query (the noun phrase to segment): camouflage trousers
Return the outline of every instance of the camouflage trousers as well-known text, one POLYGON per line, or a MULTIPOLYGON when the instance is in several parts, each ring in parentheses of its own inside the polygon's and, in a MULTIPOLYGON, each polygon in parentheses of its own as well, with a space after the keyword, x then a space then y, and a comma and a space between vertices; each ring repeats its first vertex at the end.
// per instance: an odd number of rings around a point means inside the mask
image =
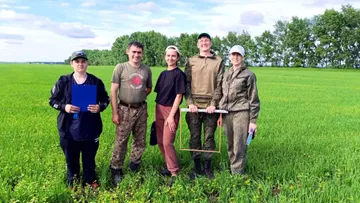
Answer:
POLYGON ((120 124, 116 126, 116 136, 111 161, 111 168, 117 170, 123 168, 125 158, 127 151, 128 141, 131 132, 133 136, 132 147, 130 158, 130 162, 137 164, 140 163, 142 155, 145 149, 146 141, 147 120, 148 116, 147 107, 146 103, 137 108, 130 108, 126 106, 120 105, 118 107, 118 114, 120 118, 120 124))
MULTIPOLYGON (((190 139, 189 146, 190 144, 190 149, 196 149, 213 150, 215 149, 215 145, 214 134, 216 130, 217 124, 217 119, 219 118, 219 114, 217 113, 210 114, 204 113, 194 113, 188 112, 186 115, 186 121, 188 125, 188 127, 190 131, 190 139), (203 147, 201 141, 202 129, 202 125, 204 128, 204 142, 203 147)), ((201 152, 193 152, 192 150, 191 155, 192 159, 200 159, 201 157, 201 152)), ((213 153, 208 152, 204 152, 204 160, 211 160, 213 153)))
POLYGON ((227 147, 228 155, 230 160, 230 164, 231 170, 233 174, 244 174, 245 172, 246 159, 247 149, 247 143, 246 145, 247 140, 249 123, 249 111, 238 111, 236 112, 230 112, 227 114, 223 114, 223 123, 225 135, 227 136, 227 147))

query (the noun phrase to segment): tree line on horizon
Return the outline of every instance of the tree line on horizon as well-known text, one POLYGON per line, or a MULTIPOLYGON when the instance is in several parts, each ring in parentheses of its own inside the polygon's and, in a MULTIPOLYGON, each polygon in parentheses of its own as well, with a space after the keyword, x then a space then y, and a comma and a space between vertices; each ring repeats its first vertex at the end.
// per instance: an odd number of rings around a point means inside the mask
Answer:
MULTIPOLYGON (((242 33, 230 32, 224 37, 212 36, 212 50, 221 57, 228 63, 228 58, 227 53, 232 46, 238 44, 242 45, 246 51, 246 64, 253 67, 257 66, 286 67, 355 68, 360 68, 360 10, 350 5, 343 5, 340 11, 332 9, 328 9, 322 14, 307 18, 292 17, 291 21, 280 20, 275 23, 273 32, 266 30, 259 36, 252 37, 248 32, 244 31, 242 33)), ((129 42, 135 40, 144 44, 143 63, 150 66, 165 66, 164 53, 165 48, 169 45, 175 45, 179 47, 181 54, 179 66, 183 66, 187 58, 192 56, 198 54, 197 41, 198 33, 189 34, 183 33, 175 37, 168 37, 158 32, 152 31, 146 32, 135 32, 130 35, 124 35, 117 38, 113 44, 111 50, 83 50, 87 53, 89 60, 89 65, 114 65, 128 60, 125 51, 129 42)), ((70 57, 64 61, 69 64, 70 57)))

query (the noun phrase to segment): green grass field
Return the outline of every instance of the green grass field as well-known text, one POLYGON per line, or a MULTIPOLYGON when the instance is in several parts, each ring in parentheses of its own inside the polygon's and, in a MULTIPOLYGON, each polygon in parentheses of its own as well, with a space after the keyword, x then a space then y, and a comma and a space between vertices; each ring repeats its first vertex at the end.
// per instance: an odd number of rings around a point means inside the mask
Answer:
MULTIPOLYGON (((60 75, 72 72, 71 66, 49 65, 13 65, 1 64, 0 69, 0 188, 0 202, 223 202, 360 202, 360 173, 358 169, 360 161, 360 147, 359 128, 360 110, 359 105, 360 71, 350 70, 259 68, 250 68, 256 73, 261 104, 257 136, 248 148, 247 177, 232 177, 228 169, 229 165, 226 150, 226 136, 222 137, 221 153, 214 154, 214 169, 216 178, 212 181, 202 177, 194 181, 189 180, 188 175, 193 165, 188 151, 178 151, 181 170, 179 179, 171 189, 166 186, 170 179, 158 176, 158 170, 164 165, 162 157, 157 147, 148 145, 143 155, 141 171, 137 174, 131 173, 128 168, 128 158, 125 163, 125 178, 117 189, 111 188, 109 167, 116 127, 111 123, 111 107, 102 113, 104 129, 100 139, 100 146, 97 156, 97 171, 102 188, 95 194, 89 190, 74 192, 70 191, 65 183, 66 173, 65 160, 59 145, 59 138, 56 127, 56 117, 58 113, 47 104, 51 89, 60 75)), ((89 67, 88 71, 101 78, 109 91, 113 67, 89 67)), ((153 121, 155 92, 148 97, 149 109, 148 126, 153 121)), ((186 148, 188 134, 185 122, 183 119, 183 144, 186 148)), ((153 68, 153 84, 163 68, 153 68)), ((179 149, 179 133, 175 147, 179 149)))

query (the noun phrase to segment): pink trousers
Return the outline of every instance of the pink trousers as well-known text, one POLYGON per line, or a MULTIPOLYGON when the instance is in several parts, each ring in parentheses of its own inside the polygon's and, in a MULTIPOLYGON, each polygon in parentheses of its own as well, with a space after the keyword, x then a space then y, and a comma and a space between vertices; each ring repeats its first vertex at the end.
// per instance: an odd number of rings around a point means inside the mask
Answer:
MULTIPOLYGON (((165 126, 165 122, 168 117, 172 107, 168 106, 163 106, 159 104, 156 104, 156 126, 157 142, 161 152, 164 157, 166 163, 167 169, 172 173, 170 174, 175 175, 178 173, 179 169, 177 156, 174 145, 176 134, 176 130, 172 132, 168 126, 165 126)), ((177 129, 179 120, 180 113, 178 109, 174 117, 176 128, 174 129, 177 129)))

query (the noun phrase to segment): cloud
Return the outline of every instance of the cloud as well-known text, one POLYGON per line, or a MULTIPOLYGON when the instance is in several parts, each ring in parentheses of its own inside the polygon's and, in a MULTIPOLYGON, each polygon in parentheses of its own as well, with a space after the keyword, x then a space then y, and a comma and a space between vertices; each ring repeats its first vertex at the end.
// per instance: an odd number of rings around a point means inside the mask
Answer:
POLYGON ((190 8, 188 7, 193 7, 193 3, 180 1, 178 0, 173 0, 168 2, 171 4, 173 4, 177 7, 175 8, 183 7, 190 8))
MULTIPOLYGON (((307 6, 314 7, 312 6, 320 7, 324 7, 324 5, 338 5, 350 3, 350 1, 348 0, 303 0, 302 3, 302 5, 307 6)), ((359 0, 352 0, 351 3, 358 2, 360 2, 359 0)))
POLYGON ((54 33, 68 37, 77 39, 82 38, 92 38, 96 36, 91 29, 87 26, 78 22, 66 22, 60 23, 52 21, 47 17, 37 16, 29 14, 25 14, 17 13, 11 10, 0 10, 0 20, 5 20, 12 23, 17 23, 23 26, 28 26, 32 27, 34 26, 38 28, 46 29, 54 33))
POLYGON ((12 8, 23 10, 27 10, 31 7, 27 6, 16 6, 12 8))
POLYGON ((242 23, 244 25, 251 25, 258 26, 264 23, 264 15, 262 13, 255 11, 246 11, 241 14, 241 19, 240 23, 242 23))
POLYGON ((50 29, 51 30, 58 34, 72 38, 94 38, 96 35, 91 31, 89 27, 80 23, 62 23, 58 24, 54 23, 49 26, 51 26, 50 29))
POLYGON ((129 8, 134 10, 137 11, 151 11, 155 10, 159 8, 156 3, 152 2, 145 2, 143 3, 133 4, 129 5, 129 8))
POLYGON ((70 4, 66 2, 62 2, 61 1, 60 6, 65 7, 66 7, 70 4))
POLYGON ((22 14, 16 13, 16 12, 12 10, 3 9, 1 10, 0 11, 0 20, 6 20, 23 21, 29 21, 34 20, 35 16, 30 14, 22 14))
POLYGON ((88 1, 83 1, 83 3, 81 3, 81 6, 84 7, 91 7, 96 5, 96 2, 93 0, 86 0, 88 1))
POLYGON ((89 40, 91 39, 87 39, 82 41, 80 46, 84 49, 110 49, 112 44, 107 40, 104 39, 100 37, 96 37, 96 38, 89 40))
POLYGON ((24 36, 17 34, 16 34, 0 33, 0 39, 4 39, 17 40, 24 40, 24 36))
POLYGON ((23 41, 12 40, 9 40, 5 41, 5 44, 14 45, 19 45, 23 44, 23 41))
POLYGON ((165 18, 160 18, 156 19, 151 19, 150 22, 146 22, 149 24, 147 25, 159 27, 170 26, 174 20, 175 19, 165 18))

